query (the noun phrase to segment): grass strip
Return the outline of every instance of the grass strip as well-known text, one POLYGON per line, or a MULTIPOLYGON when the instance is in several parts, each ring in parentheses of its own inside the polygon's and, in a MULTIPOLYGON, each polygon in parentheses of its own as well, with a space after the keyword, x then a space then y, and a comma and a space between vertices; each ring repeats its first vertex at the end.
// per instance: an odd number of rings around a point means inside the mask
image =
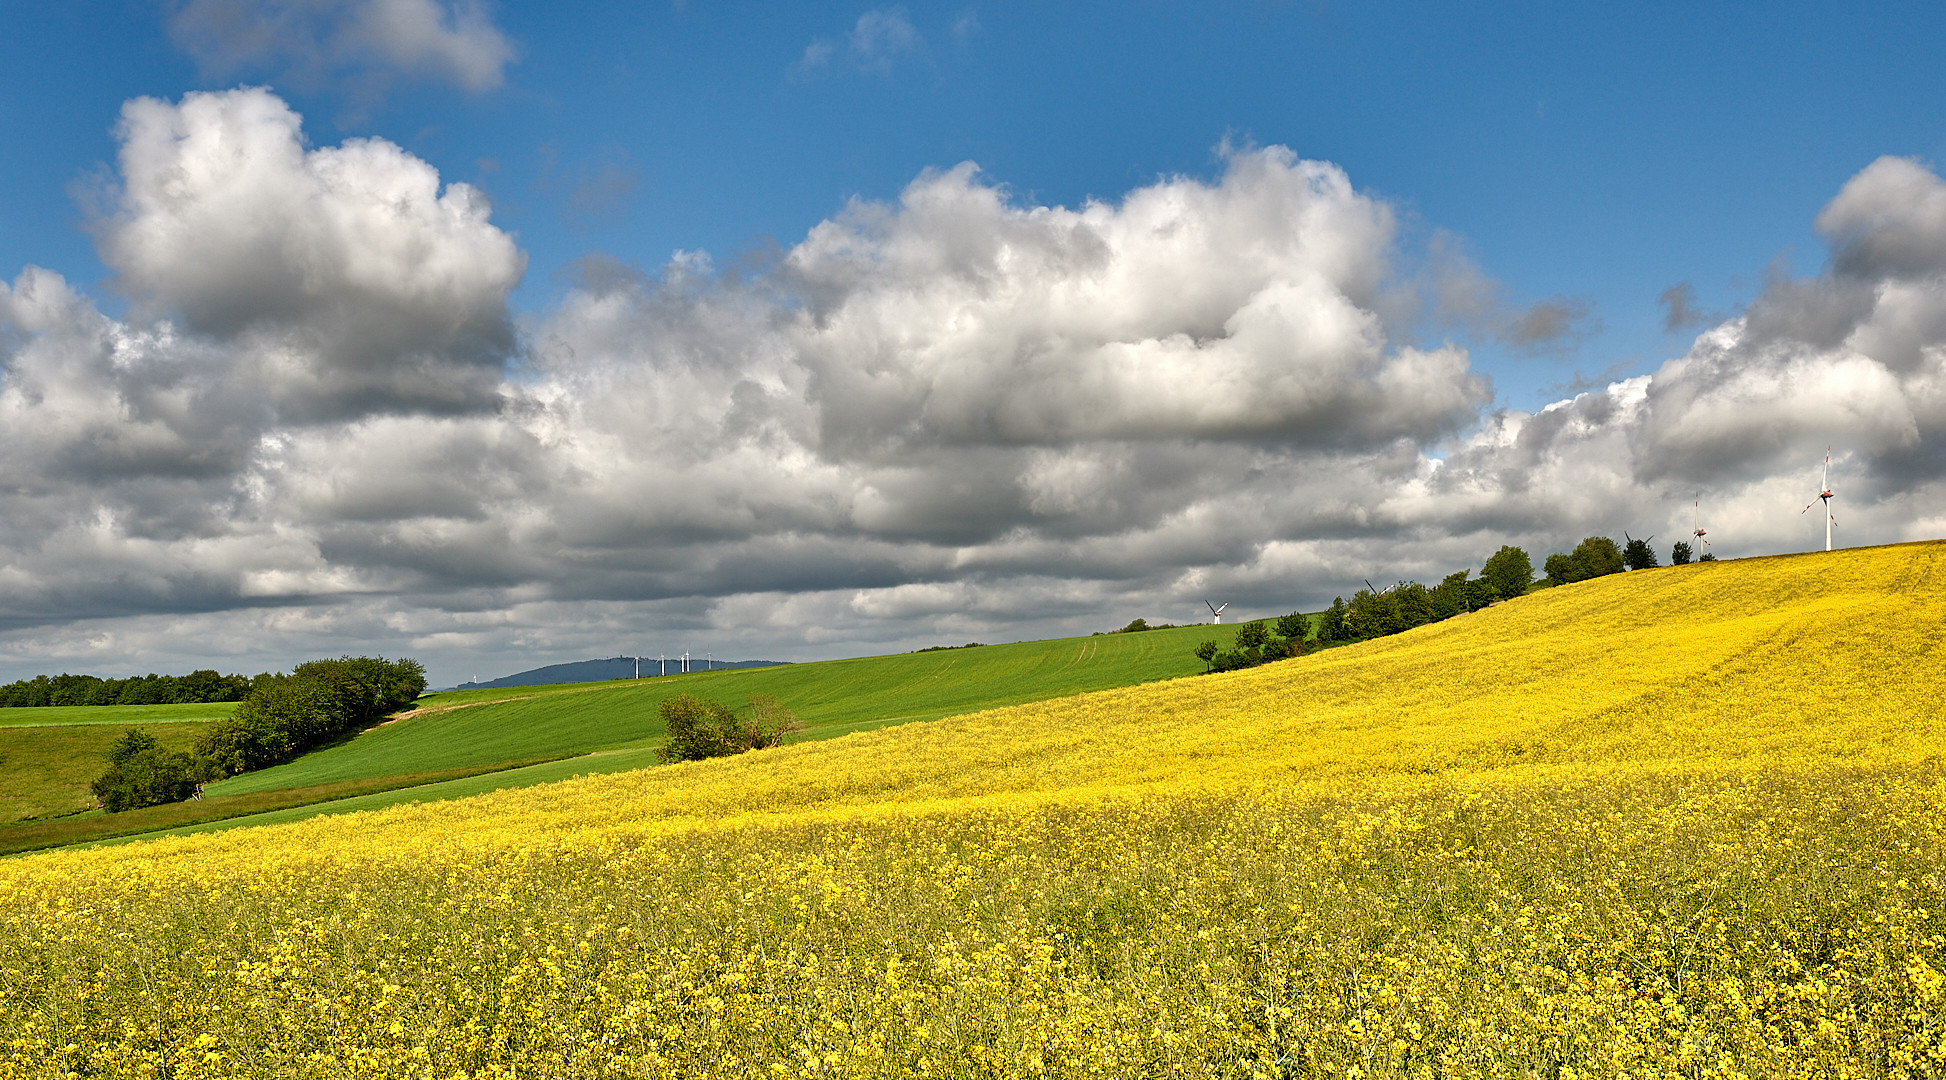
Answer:
POLYGON ((466 768, 328 783, 298 788, 218 796, 112 814, 95 811, 63 818, 0 825, 0 856, 172 829, 373 794, 434 784, 547 763, 560 758, 541 757, 466 768))

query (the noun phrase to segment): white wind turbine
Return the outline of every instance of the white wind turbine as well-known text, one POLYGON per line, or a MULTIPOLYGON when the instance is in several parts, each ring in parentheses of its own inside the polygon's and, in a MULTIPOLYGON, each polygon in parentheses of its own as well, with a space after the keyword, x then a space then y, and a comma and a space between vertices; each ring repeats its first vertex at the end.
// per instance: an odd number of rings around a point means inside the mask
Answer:
POLYGON ((1228 608, 1228 602, 1220 606, 1211 605, 1207 599, 1205 602, 1212 612, 1214 625, 1221 625, 1221 613, 1228 608))
POLYGON ((1696 554, 1698 558, 1707 550, 1708 542, 1706 538, 1707 531, 1700 527, 1699 518, 1699 501, 1695 501, 1693 505, 1692 523, 1693 527, 1692 534, 1697 540, 1697 550, 1696 554))
POLYGON ((1834 496, 1829 485, 1829 470, 1830 448, 1828 445, 1820 483, 1820 494, 1801 511, 1801 515, 1808 512, 1811 507, 1816 505, 1823 500, 1826 525, 1826 552, 1832 550, 1832 532, 1835 522, 1830 510, 1830 501, 1834 496))

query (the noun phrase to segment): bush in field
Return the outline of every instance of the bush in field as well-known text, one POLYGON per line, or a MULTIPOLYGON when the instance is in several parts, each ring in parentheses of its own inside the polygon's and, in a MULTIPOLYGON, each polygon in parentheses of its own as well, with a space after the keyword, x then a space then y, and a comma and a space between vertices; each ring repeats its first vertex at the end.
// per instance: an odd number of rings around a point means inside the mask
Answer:
POLYGON ((1685 565, 1691 562, 1693 551, 1689 543, 1685 541, 1677 541, 1672 547, 1670 559, 1672 565, 1685 565))
POLYGON ((739 717, 724 703, 683 694, 660 702, 658 711, 666 726, 667 742, 656 750, 658 757, 666 763, 721 757, 780 745, 787 735, 802 729, 794 715, 769 696, 761 695, 751 698, 749 718, 739 717))
POLYGON ((111 813, 188 799, 205 773, 203 765, 186 753, 162 749, 155 738, 142 729, 130 728, 118 739, 109 752, 109 769, 91 783, 92 791, 104 809, 111 813))
POLYGON ((1276 635, 1287 640, 1302 641, 1310 636, 1310 620, 1308 616, 1295 611, 1277 619, 1275 626, 1276 635))

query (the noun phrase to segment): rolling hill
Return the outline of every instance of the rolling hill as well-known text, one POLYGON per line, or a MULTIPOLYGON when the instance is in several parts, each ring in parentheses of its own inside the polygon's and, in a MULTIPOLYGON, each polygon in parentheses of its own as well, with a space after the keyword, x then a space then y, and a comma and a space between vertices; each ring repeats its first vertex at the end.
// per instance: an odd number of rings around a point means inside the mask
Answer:
POLYGON ((305 1071, 660 1075, 1919 1076, 1946 1068, 1946 737, 1938 704, 1946 690, 1946 542, 1648 570, 1559 587, 1416 631, 1248 671, 1135 685, 812 741, 760 753, 253 829, 19 858, 0 865, 0 1020, 20 1034, 0 1049, 0 1066, 97 1072, 138 1060, 179 1072, 276 1053, 305 1071))
MULTIPOLYGON (((669 664, 658 664, 655 658, 614 657, 548 665, 485 681, 460 683, 455 689, 466 690, 558 685, 571 683, 612 681, 666 675, 661 669, 669 664)), ((779 661, 705 661, 696 664, 706 670, 729 670, 780 665, 779 661)))
POLYGON ((1191 653, 1197 641, 1214 635, 1209 626, 690 674, 619 682, 534 688, 512 695, 487 691, 459 691, 423 697, 415 710, 342 744, 290 763, 209 785, 209 794, 228 794, 525 759, 612 752, 575 766, 581 771, 621 771, 653 763, 652 749, 663 737, 656 706, 664 699, 683 693, 715 698, 741 709, 755 695, 771 695, 796 713, 807 729, 801 738, 816 739, 1009 704, 1192 674, 1203 666, 1191 653))
MULTIPOLYGON (((578 774, 626 771, 658 764, 653 751, 663 734, 655 706, 666 697, 688 692, 744 706, 754 694, 771 694, 796 711, 808 728, 798 739, 828 738, 857 730, 1186 674, 1201 669, 1190 651, 1212 628, 1187 628, 925 652, 806 664, 775 665, 606 683, 461 690, 425 696, 411 712, 292 762, 208 785, 198 803, 106 815, 96 811, 55 821, 0 827, 0 853, 161 830, 209 831, 551 782, 578 774)), ((87 802, 87 780, 100 771, 100 758, 119 731, 107 728, 63 735, 39 734, 38 743, 79 746, 67 757, 39 755, 50 775, 33 774, 35 803, 68 811, 87 802)), ((142 720, 185 718, 234 705, 139 710, 142 720)), ((137 709, 124 707, 70 715, 69 723, 109 723, 96 713, 136 719, 137 709)), ((195 733, 186 727, 168 737, 187 747, 195 733)))

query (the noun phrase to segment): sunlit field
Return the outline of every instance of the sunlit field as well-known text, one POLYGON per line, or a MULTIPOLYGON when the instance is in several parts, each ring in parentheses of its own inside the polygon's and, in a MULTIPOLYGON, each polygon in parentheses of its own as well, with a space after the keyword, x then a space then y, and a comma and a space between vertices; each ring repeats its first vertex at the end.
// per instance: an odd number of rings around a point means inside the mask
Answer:
POLYGON ((1946 776, 1944 543, 1645 570, 1554 589, 1402 635, 1255 669, 1052 700, 747 755, 287 825, 19 858, 0 867, 0 1076, 1264 1076, 1934 1076, 1946 1069, 1946 776))

